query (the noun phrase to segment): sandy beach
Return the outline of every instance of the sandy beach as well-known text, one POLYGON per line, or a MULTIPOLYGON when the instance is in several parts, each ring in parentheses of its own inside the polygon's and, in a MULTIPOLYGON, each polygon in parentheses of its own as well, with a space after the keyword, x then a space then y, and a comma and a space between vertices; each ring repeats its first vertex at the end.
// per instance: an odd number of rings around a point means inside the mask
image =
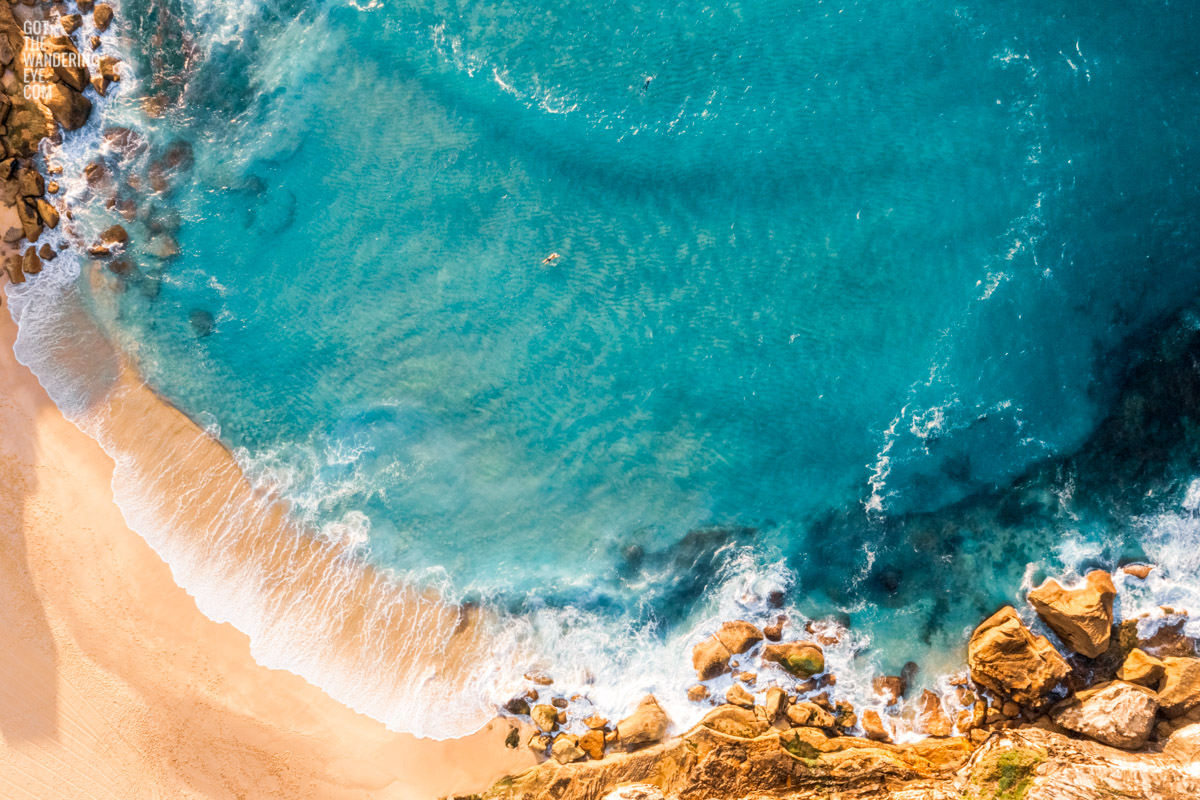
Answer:
POLYGON ((509 725, 501 722, 460 741, 436 742, 390 732, 379 722, 350 710, 295 674, 261 667, 251 656, 248 638, 230 625, 211 622, 175 582, 166 564, 126 523, 112 499, 113 462, 96 443, 65 419, 12 351, 16 328, 6 309, 0 316, 0 536, 0 708, 0 795, 9 798, 409 798, 430 798, 478 790, 533 763, 528 750, 508 750, 501 744, 509 725))

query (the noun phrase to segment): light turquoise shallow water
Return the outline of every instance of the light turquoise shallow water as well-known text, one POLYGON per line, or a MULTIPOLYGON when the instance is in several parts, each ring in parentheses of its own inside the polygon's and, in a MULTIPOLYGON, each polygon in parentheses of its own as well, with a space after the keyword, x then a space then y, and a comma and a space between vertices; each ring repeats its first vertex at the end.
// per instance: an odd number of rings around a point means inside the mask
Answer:
MULTIPOLYGON (((1015 515, 1003 536, 937 513, 968 496, 1001 488, 1040 460, 1077 448, 1110 408, 1135 335, 1149 335, 1200 290, 1195 260, 1200 85, 1193 58, 1200 13, 1187 3, 955 4, 924 2, 659 4, 253 3, 126 1, 121 22, 137 75, 105 111, 104 126, 130 125, 146 145, 105 150, 118 194, 141 209, 130 227, 140 277, 95 310, 165 395, 219 432, 254 475, 281 483, 305 519, 333 535, 358 537, 374 562, 521 616, 548 608, 586 611, 598 637, 633 626, 663 638, 689 630, 744 578, 760 589, 790 587, 789 604, 814 617, 839 611, 899 662, 954 647, 982 611, 1018 594, 1030 560, 1048 569, 1109 561, 1142 548, 1137 533, 1114 531, 1102 512, 1063 528, 1015 515), (151 163, 182 141, 194 157, 155 193, 151 163), (180 257, 156 258, 163 230, 178 237, 180 257), (155 94, 168 110, 152 120, 137 99, 155 94)), ((81 222, 96 231, 116 220, 101 189, 81 222)))

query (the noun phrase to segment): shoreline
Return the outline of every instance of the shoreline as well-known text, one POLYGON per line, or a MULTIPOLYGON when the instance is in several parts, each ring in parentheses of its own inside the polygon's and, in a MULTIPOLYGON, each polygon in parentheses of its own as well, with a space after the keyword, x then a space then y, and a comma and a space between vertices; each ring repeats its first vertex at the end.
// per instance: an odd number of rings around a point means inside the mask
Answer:
POLYGON ((7 710, 0 720, 0 787, 5 795, 56 798, 106 796, 105 785, 118 797, 222 797, 235 789, 246 797, 435 797, 479 788, 532 762, 530 754, 502 746, 509 726, 495 722, 469 738, 439 742, 388 731, 382 723, 352 711, 294 673, 262 667, 251 657, 249 639, 231 625, 212 622, 174 581, 169 568, 126 523, 111 498, 112 461, 95 442, 63 417, 31 373, 15 361, 12 348, 17 328, 6 313, 0 317, 0 380, 7 389, 0 413, 0 464, 4 477, 3 528, 9 540, 0 563, 0 629, 5 631, 0 656, 0 701, 7 710))

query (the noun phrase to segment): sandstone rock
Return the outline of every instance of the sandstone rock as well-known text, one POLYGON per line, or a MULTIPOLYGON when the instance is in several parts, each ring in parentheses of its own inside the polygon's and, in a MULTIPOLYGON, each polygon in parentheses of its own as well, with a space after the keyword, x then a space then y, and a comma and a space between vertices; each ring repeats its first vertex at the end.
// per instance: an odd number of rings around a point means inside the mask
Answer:
POLYGON ((37 197, 42 196, 45 192, 44 180, 40 173, 36 170, 23 167, 18 169, 16 173, 17 183, 17 192, 19 196, 26 197, 37 197))
POLYGON ((815 703, 807 701, 800 701, 790 705, 786 711, 787 718, 797 727, 810 727, 831 728, 835 727, 835 718, 830 712, 815 703))
POLYGON ((1129 564, 1121 567, 1121 571, 1124 573, 1140 579, 1145 580, 1154 569, 1154 565, 1144 564, 1129 564))
POLYGON ((53 229, 57 227, 60 218, 57 209, 50 203, 41 197, 35 199, 35 203, 38 215, 46 227, 53 229))
POLYGON ((979 626, 973 633, 968 645, 968 664, 973 679, 984 688, 1009 696, 1022 705, 1036 706, 1042 703, 1045 696, 1068 676, 1070 670, 1066 662, 1045 637, 1034 637, 1010 605, 1003 608, 979 626))
POLYGON ((533 735, 527 743, 527 747, 531 750, 540 755, 545 755, 552 742, 552 737, 545 733, 538 733, 533 735))
POLYGON ((714 634, 694 646, 692 653, 692 664, 697 673, 698 679, 702 681, 712 679, 730 670, 729 661, 732 655, 714 634))
POLYGON ((114 14, 111 6, 105 3, 95 4, 93 15, 93 19, 96 30, 100 32, 106 31, 113 19, 114 14))
POLYGON ((531 712, 531 719, 540 731, 549 732, 555 729, 558 724, 558 712, 553 706, 545 704, 541 704, 534 707, 531 712))
POLYGON ((5 268, 8 273, 11 283, 16 284, 24 283, 26 279, 22 267, 22 260, 20 256, 14 255, 10 255, 5 261, 5 268))
POLYGON ((3 237, 3 241, 10 244, 17 242, 24 237, 24 233, 21 227, 10 227, 3 237))
POLYGON ((872 683, 872 687, 876 695, 884 700, 885 705, 891 706, 896 704, 907 692, 906 681, 900 676, 877 676, 872 683))
POLYGON ((858 719, 854 705, 847 701, 840 701, 836 703, 834 715, 834 724, 836 729, 840 732, 847 735, 858 725, 858 719))
POLYGON ((60 17, 60 23, 67 34, 70 34, 77 30, 82 24, 82 16, 79 14, 68 14, 60 17))
POLYGON ((566 708, 568 704, 567 698, 556 697, 551 700, 551 705, 557 708, 562 709, 566 708))
POLYGON ((917 726, 920 731, 930 736, 941 738, 949 737, 953 731, 953 723, 943 710, 939 696, 930 690, 924 690, 918 702, 917 713, 917 726))
POLYGON ((62 83, 51 83, 48 90, 49 97, 44 102, 45 107, 51 112, 53 119, 66 130, 70 131, 80 128, 86 123, 92 107, 91 102, 79 92, 74 90, 62 83))
POLYGON ((746 621, 739 620, 724 622, 715 635, 718 640, 731 654, 737 655, 745 652, 763 639, 763 634, 757 627, 746 621))
MULTIPOLYGON (((126 244, 129 240, 128 232, 120 224, 115 224, 102 231, 99 238, 101 243, 109 246, 117 244, 126 244)), ((539 685, 548 685, 552 682, 548 679, 544 679, 547 683, 539 685)), ((529 679, 538 684, 539 680, 529 679)))
POLYGON ((1057 581, 1050 579, 1029 593, 1028 598, 1040 617, 1055 631, 1072 650, 1089 658, 1095 658, 1107 650, 1113 622, 1113 603, 1116 593, 1110 574, 1097 570, 1087 574, 1083 587, 1066 591, 1057 581))
POLYGON ((1164 673, 1158 687, 1158 701, 1163 714, 1169 718, 1179 717, 1200 706, 1200 659, 1181 657, 1167 657, 1162 660, 1164 673))
POLYGON ((823 652, 819 646, 814 643, 802 641, 766 645, 763 650, 762 657, 764 661, 779 663, 787 671, 796 677, 806 678, 824 671, 825 665, 823 652))
POLYGON ((630 716, 618 723, 617 728, 618 740, 627 747, 632 748, 654 743, 662 739, 669 724, 669 720, 652 694, 648 695, 641 702, 635 711, 630 716))
POLYGON ((605 745, 605 738, 603 730, 593 729, 580 736, 578 740, 578 747, 585 752, 590 759, 599 760, 604 757, 605 745))
POLYGON ((36 242, 40 236, 43 229, 34 204, 30 202, 28 198, 18 198, 16 205, 17 213, 26 239, 31 242, 36 242))
POLYGON ((503 707, 510 714, 521 716, 530 715, 530 707, 527 699, 522 696, 511 698, 506 702, 503 707))
POLYGON ((891 736, 884 724, 880 715, 876 710, 865 710, 862 716, 862 724, 866 737, 872 741, 887 742, 891 742, 891 736))
POLYGON ((768 722, 772 724, 786 709, 788 702, 787 694, 780 687, 770 687, 766 693, 764 703, 764 711, 768 722))
POLYGON ((95 0, 78 0, 76 5, 80 12, 84 13, 88 13, 92 12, 95 5, 95 0))
POLYGON ((1056 724, 1108 745, 1125 749, 1136 749, 1144 745, 1154 726, 1158 702, 1154 692, 1144 687, 1122 681, 1113 681, 1079 693, 1052 709, 1050 716, 1056 724))
POLYGON ((739 681, 752 686, 757 680, 757 673, 748 671, 739 673, 736 677, 739 681))
POLYGON ((30 275, 41 273, 42 268, 42 262, 34 247, 30 246, 25 252, 22 262, 22 269, 25 274, 30 275))
POLYGON ((560 709, 557 712, 556 719, 559 726, 565 726, 568 720, 568 716, 564 710, 560 709))
MULTIPOLYGON (((1150 654, 1161 658, 1169 656, 1178 657, 1192 657, 1196 655, 1195 642, 1186 635, 1184 629, 1187 619, 1185 614, 1167 614, 1163 619, 1154 621, 1151 625, 1155 628, 1148 638, 1142 638, 1138 634, 1138 646, 1150 654)), ((1128 621, 1133 623, 1135 632, 1140 628, 1136 621, 1128 621)))
POLYGON ((754 708, 754 698, 744 687, 739 684, 735 684, 725 693, 726 703, 750 709, 754 708))
POLYGON ((744 708, 728 705, 722 705, 707 714, 700 724, 725 735, 739 738, 750 739, 757 737, 766 731, 768 726, 751 711, 744 708))
POLYGON ((593 714, 585 719, 584 722, 585 726, 591 729, 606 729, 610 721, 606 718, 593 714))
POLYGON ((551 755, 559 764, 566 764, 581 760, 586 757, 586 753, 578 746, 576 737, 564 733, 555 738, 551 747, 551 755))
POLYGON ((702 684, 697 684, 688 688, 687 693, 688 699, 693 702, 699 702, 708 698, 710 691, 708 687, 702 684))
POLYGON ((53 260, 57 254, 53 248, 48 243, 44 243, 38 251, 39 255, 44 261, 49 260, 53 260))
POLYGON ((1149 655, 1138 648, 1134 648, 1129 654, 1117 672, 1117 676, 1120 680, 1149 687, 1157 687, 1164 674, 1164 666, 1161 660, 1149 655))
POLYGON ((8 132, 5 138, 17 156, 32 156, 37 150, 38 145, 42 139, 51 136, 55 133, 54 120, 50 110, 34 100, 27 99, 19 94, 12 99, 13 105, 6 122, 8 132))
POLYGON ((54 59, 53 73, 62 82, 77 92, 84 92, 90 81, 90 74, 73 41, 67 36, 58 36, 42 39, 42 47, 48 57, 54 59))
POLYGON ((763 635, 768 641, 777 642, 781 640, 782 636, 783 628, 787 620, 786 616, 780 615, 774 624, 763 627, 763 635))

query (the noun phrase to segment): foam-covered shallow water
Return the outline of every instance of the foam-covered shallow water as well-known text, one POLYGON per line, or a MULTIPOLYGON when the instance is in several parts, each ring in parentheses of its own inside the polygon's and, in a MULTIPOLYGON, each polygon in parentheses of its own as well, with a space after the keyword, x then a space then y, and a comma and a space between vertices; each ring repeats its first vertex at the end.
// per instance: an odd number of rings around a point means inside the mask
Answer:
MULTIPOLYGON (((131 69, 97 123, 55 155, 72 174, 99 157, 107 175, 75 190, 80 228, 90 235, 120 220, 134 237, 126 276, 84 261, 72 286, 91 315, 163 395, 218 435, 257 484, 282 490, 300 521, 401 580, 494 610, 495 635, 520 657, 464 689, 483 707, 518 687, 523 670, 543 666, 612 715, 651 687, 685 721, 689 643, 723 617, 774 618, 773 591, 795 619, 835 617, 852 632, 830 658, 853 696, 856 676, 918 660, 928 678, 957 665, 966 630, 1042 575, 1145 556, 1182 560, 1192 533, 1186 487, 1195 475, 1186 434, 1153 447, 1180 455, 1139 474, 1126 470, 1130 454, 1095 431, 1124 397, 1119 388, 1200 289, 1194 258, 1199 81, 1190 65, 1198 11, 1186 6, 1045 9, 1029 2, 974 8, 891 2, 626 6, 596 4, 284 4, 126 0, 118 24, 131 69), (1083 446, 1087 461, 1061 460, 1083 446)), ((22 359, 38 368, 34 350, 67 335, 48 289, 23 288, 22 359)), ((439 726, 429 713, 368 698, 351 703, 401 729, 451 736, 479 723, 471 714, 439 726)), ((1165 571, 1129 603, 1193 592, 1183 569, 1165 571)), ((315 668, 276 639, 255 654, 313 677, 315 668)), ((38 375, 70 414, 75 384, 42 368, 38 375)), ((67 258, 38 280, 71 282, 67 258)))

